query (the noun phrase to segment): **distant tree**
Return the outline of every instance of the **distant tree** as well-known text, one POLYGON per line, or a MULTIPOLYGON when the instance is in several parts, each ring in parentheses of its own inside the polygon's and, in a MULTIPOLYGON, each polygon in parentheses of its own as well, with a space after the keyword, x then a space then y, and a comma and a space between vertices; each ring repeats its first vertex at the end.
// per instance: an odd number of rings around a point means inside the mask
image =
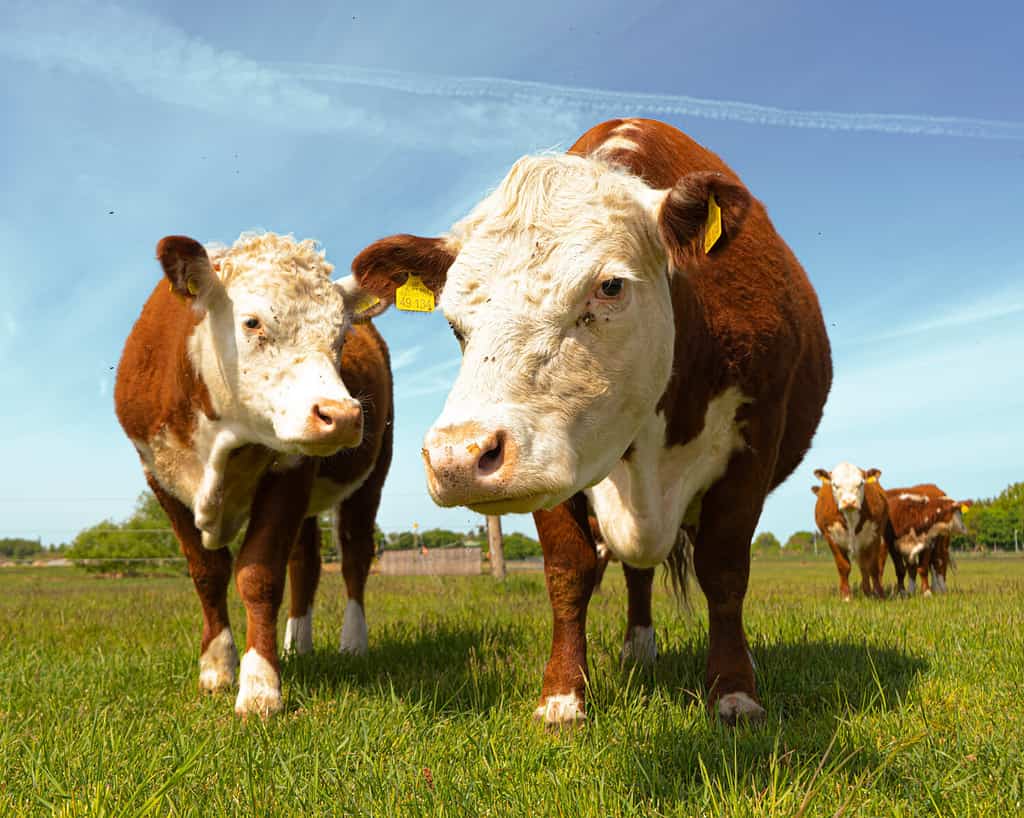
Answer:
POLYGON ((120 523, 107 520, 84 530, 76 536, 65 554, 72 559, 103 560, 86 566, 92 570, 119 570, 127 572, 137 570, 137 565, 122 560, 142 558, 177 557, 180 553, 178 544, 165 513, 152 493, 146 490, 137 499, 135 508, 130 517, 120 523))
POLYGON ((539 541, 518 532, 503 533, 504 555, 506 560, 518 560, 533 557, 542 556, 542 550, 539 541))
POLYGON ((784 547, 784 552, 791 554, 802 554, 813 553, 816 534, 810 531, 796 531, 787 540, 784 547))
POLYGON ((779 541, 775 535, 771 532, 765 532, 758 534, 755 538, 751 547, 752 552, 761 555, 778 554, 781 546, 779 541))
POLYGON ((24 558, 32 556, 42 551, 42 545, 40 540, 35 540, 20 538, 0 538, 0 557, 15 558, 24 558))
POLYGON ((1018 482, 1007 487, 997 497, 975 502, 964 516, 964 521, 968 532, 967 537, 959 537, 954 540, 953 547, 973 547, 972 543, 977 543, 987 548, 1007 550, 1014 550, 1015 532, 1017 541, 1024 548, 1024 482, 1018 482))
POLYGON ((420 533, 420 543, 430 549, 441 548, 456 545, 462 545, 465 535, 453 531, 442 529, 430 529, 420 533))

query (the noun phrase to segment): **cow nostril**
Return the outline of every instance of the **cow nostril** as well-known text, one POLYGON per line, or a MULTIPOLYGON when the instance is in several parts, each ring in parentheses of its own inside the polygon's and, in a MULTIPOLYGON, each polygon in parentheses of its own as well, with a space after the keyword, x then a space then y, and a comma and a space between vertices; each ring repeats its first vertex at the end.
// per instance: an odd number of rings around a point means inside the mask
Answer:
POLYGON ((329 428, 333 427, 335 420, 333 416, 322 409, 318 403, 313 408, 313 414, 323 426, 329 428))
POLYGON ((495 436, 495 441, 494 445, 480 456, 477 462, 477 473, 481 476, 486 476, 492 474, 500 469, 503 464, 504 458, 504 432, 498 432, 495 436))

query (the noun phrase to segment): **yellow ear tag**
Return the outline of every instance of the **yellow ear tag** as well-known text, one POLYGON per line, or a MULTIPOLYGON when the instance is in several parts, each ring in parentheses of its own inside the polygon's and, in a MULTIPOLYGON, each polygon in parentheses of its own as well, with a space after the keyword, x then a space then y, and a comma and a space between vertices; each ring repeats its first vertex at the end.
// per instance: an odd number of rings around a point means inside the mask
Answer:
POLYGON ((829 479, 825 477, 821 477, 821 482, 823 486, 828 486, 829 484, 829 479))
POLYGON ((866 482, 869 483, 873 483, 877 482, 877 477, 875 476, 871 476, 867 478, 866 482))
POLYGON ((355 305, 353 312, 358 315, 372 308, 380 302, 379 298, 371 294, 365 294, 355 305))
POLYGON ((961 511, 962 513, 966 513, 969 511, 970 507, 966 505, 962 505, 961 507, 961 511))
POLYGON ((404 311, 433 312, 435 305, 434 294, 421 280, 417 275, 410 273, 406 282, 396 290, 395 304, 398 309, 404 311))
POLYGON ((194 296, 199 293, 199 285, 193 277, 188 277, 186 285, 187 289, 190 295, 194 296))
POLYGON ((722 232, 721 212, 713 193, 710 193, 708 201, 708 214, 705 227, 704 246, 705 253, 709 253, 721 236, 722 232))

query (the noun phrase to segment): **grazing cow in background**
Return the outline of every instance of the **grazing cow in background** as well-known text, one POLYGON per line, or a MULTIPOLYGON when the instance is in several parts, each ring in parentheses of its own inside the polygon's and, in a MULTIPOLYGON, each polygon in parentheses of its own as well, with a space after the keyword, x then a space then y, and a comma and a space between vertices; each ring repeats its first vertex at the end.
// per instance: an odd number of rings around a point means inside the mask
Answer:
POLYGON ((944 553, 939 558, 942 563, 941 576, 937 570, 936 591, 946 591, 945 575, 948 558, 949 539, 952 533, 964 533, 963 513, 969 508, 969 504, 954 500, 934 484, 920 484, 909 487, 886 490, 891 520, 886 532, 887 548, 892 558, 897 580, 897 593, 905 596, 904 579, 909 570, 910 594, 916 592, 915 571, 920 580, 923 595, 930 595, 929 575, 936 548, 944 548, 944 553))
MULTIPOLYGON (((312 242, 269 234, 244 234, 231 248, 205 248, 193 239, 172 235, 159 242, 156 253, 170 286, 158 283, 129 335, 118 369, 114 400, 119 421, 138 451, 148 482, 169 517, 201 601, 204 623, 200 646, 200 689, 212 691, 233 685, 238 657, 228 619, 226 596, 233 561, 226 546, 249 521, 238 556, 236 582, 247 611, 246 653, 241 661, 236 713, 268 715, 282 708, 275 624, 288 573, 292 595, 284 648, 301 653, 312 649, 312 604, 320 573, 319 511, 334 509, 348 597, 340 649, 359 653, 367 648, 363 592, 374 550, 373 523, 391 456, 392 386, 387 347, 370 323, 353 324, 354 310, 367 302, 352 278, 334 284, 329 277, 333 268, 312 242)), ((369 307, 358 315, 359 322, 378 311, 369 307)))
POLYGON ((436 293, 463 352, 463 364, 441 415, 425 437, 423 453, 430 494, 442 506, 465 505, 481 513, 533 512, 544 553, 546 581, 554 618, 552 647, 535 716, 550 725, 583 719, 587 670, 586 615, 599 561, 587 516, 590 505, 607 545, 626 570, 629 606, 624 653, 648 661, 655 657, 650 598, 655 567, 669 560, 677 580, 685 576, 689 540, 682 528, 694 534, 693 566, 709 607, 708 703, 726 723, 763 717, 741 616, 750 568, 750 545, 765 497, 801 463, 821 416, 832 378, 829 343, 816 296, 798 260, 776 232, 764 209, 722 160, 668 124, 644 119, 618 119, 595 126, 564 155, 527 156, 518 161, 498 187, 444 237, 391 236, 364 249, 352 264, 359 284, 387 300, 411 273, 436 293))
POLYGON ((877 480, 882 472, 874 468, 866 471, 843 461, 830 472, 818 468, 814 473, 821 481, 821 485, 811 488, 816 495, 815 522, 831 548, 839 575, 840 596, 844 602, 852 599, 848 580, 852 562, 856 561, 860 567, 862 593, 884 598, 881 580, 886 558, 884 533, 888 518, 888 508, 885 494, 877 480))

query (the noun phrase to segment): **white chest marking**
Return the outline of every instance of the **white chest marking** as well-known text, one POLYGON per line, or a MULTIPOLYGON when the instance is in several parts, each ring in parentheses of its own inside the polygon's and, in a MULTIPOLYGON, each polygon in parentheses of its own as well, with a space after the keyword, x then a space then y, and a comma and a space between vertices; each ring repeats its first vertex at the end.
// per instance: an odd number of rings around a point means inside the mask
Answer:
POLYGON ((654 415, 643 427, 634 442, 629 460, 621 460, 607 477, 587 491, 609 549, 618 558, 631 566, 645 568, 661 564, 671 551, 690 502, 723 475, 733 454, 746 445, 735 417, 737 411, 747 400, 737 388, 731 387, 709 401, 702 431, 696 438, 681 446, 665 447, 666 420, 663 415, 654 415))
POLYGON ((867 519, 858 533, 855 529, 856 523, 851 527, 838 521, 829 525, 829 533, 834 542, 846 553, 849 558, 854 559, 863 551, 874 546, 878 540, 878 528, 875 522, 867 519))

